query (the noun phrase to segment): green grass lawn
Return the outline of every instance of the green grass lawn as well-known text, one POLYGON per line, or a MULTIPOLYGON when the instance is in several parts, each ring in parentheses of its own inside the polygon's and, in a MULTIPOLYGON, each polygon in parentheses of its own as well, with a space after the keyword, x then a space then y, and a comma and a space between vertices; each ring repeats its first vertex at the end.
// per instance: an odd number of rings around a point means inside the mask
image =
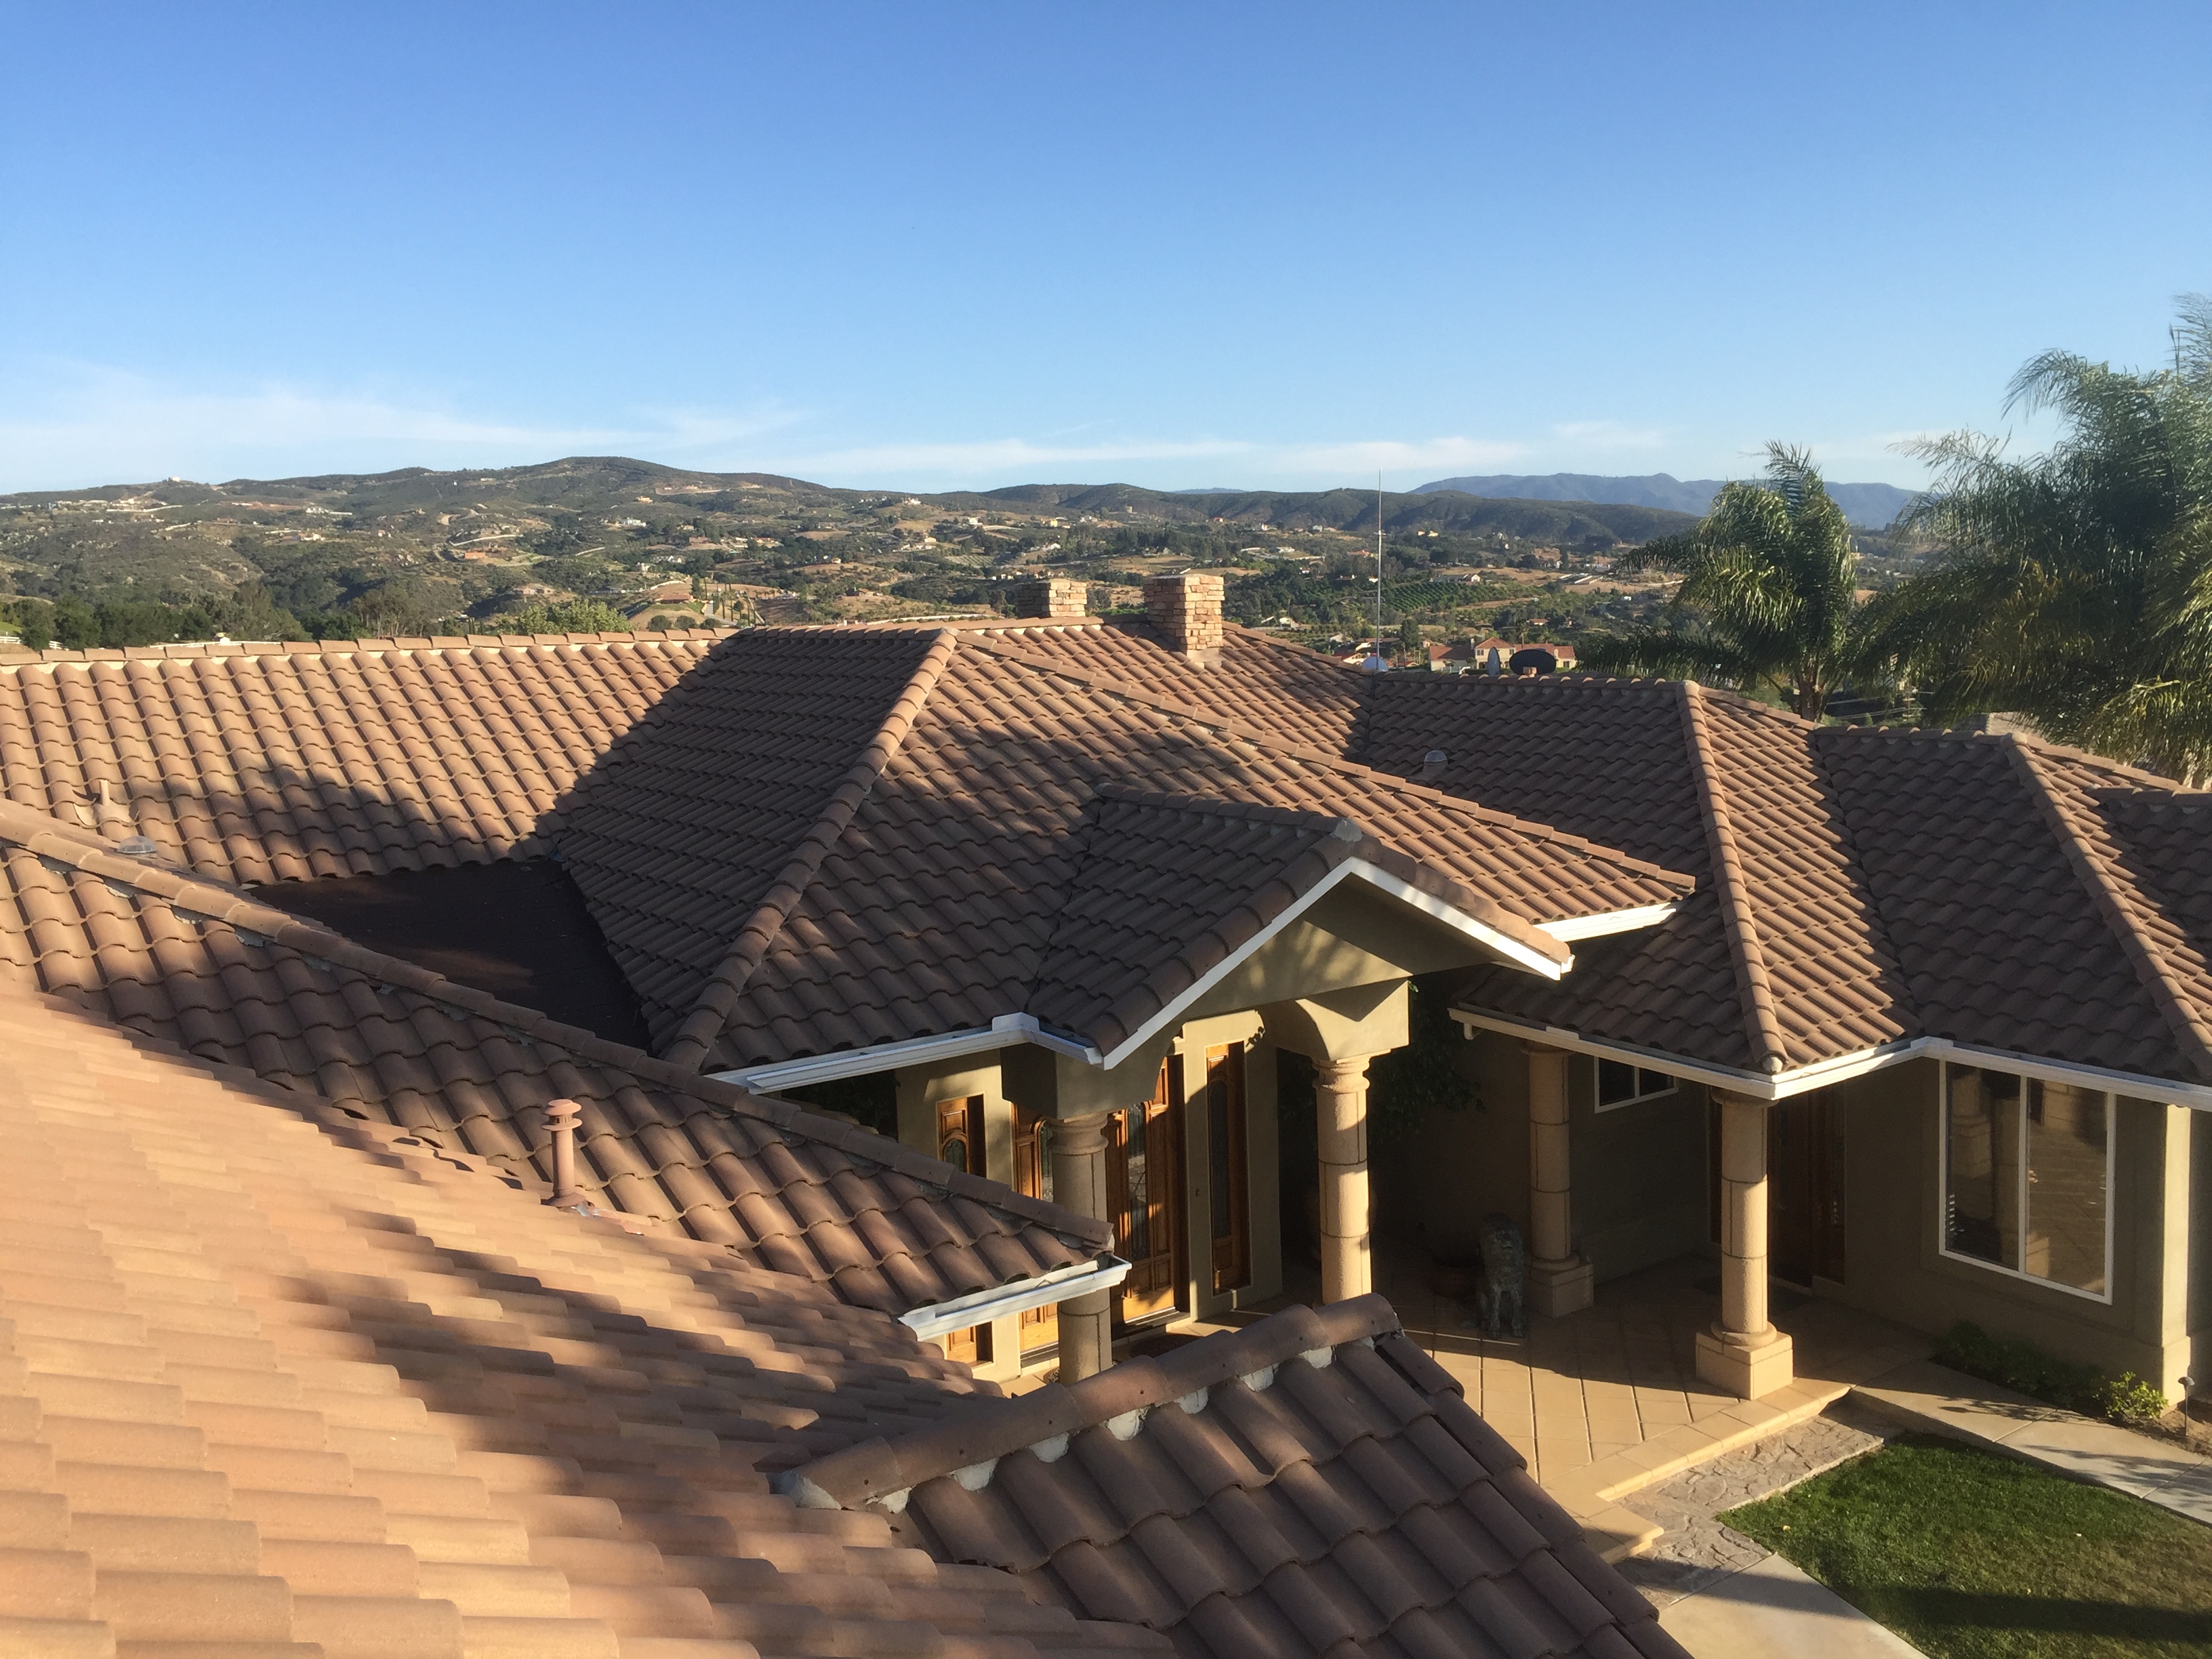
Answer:
POLYGON ((1723 1515, 1725 1523, 1777 1552, 1932 1656, 1943 1659, 2212 1659, 2212 1529, 2120 1493, 2075 1483, 2033 1466, 1936 1437, 1910 1436, 1785 1492, 1723 1515))

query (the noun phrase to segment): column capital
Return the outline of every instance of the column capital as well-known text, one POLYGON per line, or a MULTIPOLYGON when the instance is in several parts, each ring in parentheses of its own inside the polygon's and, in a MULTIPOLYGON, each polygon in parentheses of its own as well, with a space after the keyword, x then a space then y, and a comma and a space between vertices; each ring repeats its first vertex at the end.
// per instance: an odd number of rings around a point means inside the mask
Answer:
POLYGON ((1052 1127, 1051 1153, 1056 1157, 1082 1157, 1103 1151, 1107 1132, 1112 1113, 1100 1112, 1048 1120, 1052 1127))
POLYGON ((1717 1105, 1754 1109, 1764 1111, 1772 1109, 1778 1102, 1717 1087, 1708 1087, 1709 1097, 1717 1105))
POLYGON ((1574 1052, 1555 1044, 1528 1037, 1516 1038, 1516 1045, 1527 1054, 1538 1057, 1559 1056, 1564 1058, 1574 1052))

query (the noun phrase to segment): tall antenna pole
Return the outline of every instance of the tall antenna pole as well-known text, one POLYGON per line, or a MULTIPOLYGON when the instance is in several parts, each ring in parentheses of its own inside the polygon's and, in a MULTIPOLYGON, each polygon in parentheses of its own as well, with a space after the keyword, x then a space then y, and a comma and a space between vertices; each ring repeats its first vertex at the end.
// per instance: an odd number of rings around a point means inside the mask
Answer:
POLYGON ((1383 656, 1382 631, 1383 604, 1382 588, 1383 578, 1383 498, 1382 470, 1378 469, 1377 482, 1377 523, 1376 545, 1376 628, 1375 653, 1378 659, 1383 656))

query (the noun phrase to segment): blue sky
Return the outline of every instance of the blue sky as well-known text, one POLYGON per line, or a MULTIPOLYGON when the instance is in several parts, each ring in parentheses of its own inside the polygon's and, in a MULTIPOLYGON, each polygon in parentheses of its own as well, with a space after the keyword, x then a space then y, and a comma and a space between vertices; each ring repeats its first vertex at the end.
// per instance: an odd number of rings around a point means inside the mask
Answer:
POLYGON ((2002 387, 2025 356, 2053 344, 2135 365, 2160 359, 2176 293, 2212 289, 2212 7, 996 4, 234 6, 0 6, 0 489, 522 462, 586 452, 910 489, 1069 480, 1293 488, 1493 471, 1743 473, 1766 438, 1811 444, 1836 478, 1919 482, 1897 439, 1966 425, 2002 431, 2002 387))

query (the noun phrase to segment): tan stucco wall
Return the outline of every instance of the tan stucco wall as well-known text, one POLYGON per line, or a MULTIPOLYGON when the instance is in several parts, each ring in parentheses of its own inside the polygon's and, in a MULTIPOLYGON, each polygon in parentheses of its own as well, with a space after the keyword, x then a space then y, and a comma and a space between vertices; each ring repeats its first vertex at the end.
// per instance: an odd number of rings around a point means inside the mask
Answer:
POLYGON ((2188 1164, 2195 1126, 2185 1109, 2123 1097, 2118 1103, 2114 1152, 2112 1299, 2110 1305, 1942 1255, 1940 1247, 1938 1061, 1918 1060, 1838 1085, 1837 1097, 1844 1118, 1847 1173, 1846 1275, 1838 1299, 1928 1332, 1940 1334, 1963 1318, 2000 1337, 2029 1341, 2055 1355, 2114 1372, 2130 1369, 2177 1396, 2190 1364, 2188 1164))
MULTIPOLYGON (((1571 1213, 1576 1245, 1603 1281, 1709 1245, 1705 1103, 1703 1089, 1684 1083, 1674 1095, 1600 1114, 1595 1110, 1595 1070, 1589 1058, 1576 1055, 1569 1060, 1571 1213)), ((1378 1152, 1377 1229, 1418 1241, 1443 1259, 1471 1259, 1481 1218, 1496 1210, 1528 1226, 1528 1055, 1515 1038, 1480 1031, 1466 1043, 1457 1067, 1473 1085, 1474 1101, 1465 1110, 1430 1112, 1418 1133, 1378 1152)))

